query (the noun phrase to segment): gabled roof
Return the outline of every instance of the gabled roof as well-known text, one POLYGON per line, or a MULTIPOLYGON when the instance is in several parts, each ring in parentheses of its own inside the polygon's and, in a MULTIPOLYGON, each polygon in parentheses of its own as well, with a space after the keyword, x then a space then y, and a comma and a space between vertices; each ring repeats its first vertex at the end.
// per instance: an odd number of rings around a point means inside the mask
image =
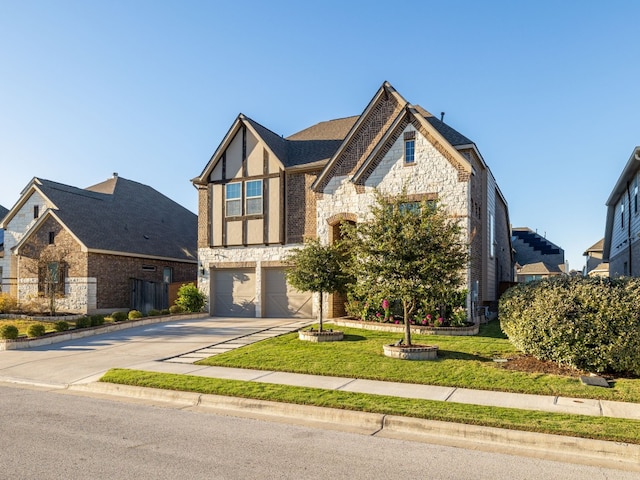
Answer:
POLYGON ((561 274, 563 270, 559 266, 551 265, 545 262, 537 262, 535 263, 531 263, 523 266, 516 272, 520 275, 557 275, 561 274))
POLYGON ((472 169, 471 164, 454 146, 475 145, 469 139, 437 119, 422 107, 412 105, 403 98, 386 80, 376 93, 352 127, 342 143, 311 187, 315 190, 321 189, 335 171, 339 168, 343 153, 348 151, 349 146, 357 137, 357 132, 374 118, 376 110, 379 106, 389 99, 395 103, 396 107, 388 125, 379 137, 370 139, 375 143, 364 159, 358 163, 352 177, 352 182, 357 182, 373 168, 378 160, 384 155, 401 130, 410 122, 415 124, 418 129, 432 141, 445 157, 452 162, 457 169, 471 174, 472 169))
MULTIPOLYGON (((107 181, 83 189, 37 178, 32 181, 32 189, 37 189, 41 195, 54 205, 50 213, 80 242, 84 250, 98 252, 134 255, 196 262, 197 257, 197 216, 167 197, 150 187, 115 175, 107 181)), ((31 195, 29 190, 22 195, 31 195)))
POLYGON ((587 249, 585 251, 583 254, 585 256, 592 252, 600 253, 603 252, 604 241, 604 237, 587 249))
MULTIPOLYGON (((381 95, 392 95, 397 102, 412 108, 415 115, 426 125, 454 151, 452 147, 475 146, 473 142, 437 118, 420 106, 410 106, 395 90, 388 82, 384 82, 361 115, 347 117, 321 122, 284 138, 244 114, 239 114, 200 175, 192 180, 195 184, 208 184, 207 178, 235 136, 239 132, 243 125, 252 130, 255 135, 264 142, 266 146, 281 163, 285 169, 315 164, 322 166, 338 156, 360 124, 366 121, 368 112, 375 107, 376 101, 381 95)), ((460 155, 460 161, 466 164, 466 160, 460 155)))

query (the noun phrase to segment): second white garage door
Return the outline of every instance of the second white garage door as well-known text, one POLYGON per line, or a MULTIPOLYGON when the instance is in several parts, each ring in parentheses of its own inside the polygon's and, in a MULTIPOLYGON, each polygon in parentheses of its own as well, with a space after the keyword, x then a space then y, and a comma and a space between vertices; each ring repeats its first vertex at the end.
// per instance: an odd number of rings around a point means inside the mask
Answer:
POLYGON ((286 318, 290 317, 303 318, 312 318, 312 297, 310 292, 300 292, 289 285, 286 281, 285 270, 281 268, 268 268, 263 271, 262 278, 264 305, 264 317, 286 318))
POLYGON ((213 315, 218 316, 245 317, 255 317, 256 311, 255 305, 256 285, 256 278, 255 269, 220 269, 218 270, 213 270, 213 315))

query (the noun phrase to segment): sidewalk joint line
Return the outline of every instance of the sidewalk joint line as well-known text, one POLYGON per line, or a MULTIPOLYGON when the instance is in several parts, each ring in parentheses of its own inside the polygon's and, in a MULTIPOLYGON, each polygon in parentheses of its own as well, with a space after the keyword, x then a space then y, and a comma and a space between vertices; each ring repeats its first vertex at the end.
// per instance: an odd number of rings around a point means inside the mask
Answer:
POLYGON ((350 384, 356 381, 357 379, 353 378, 355 379, 351 379, 347 382, 342 385, 341 385, 334 389, 336 390, 341 390, 350 384))
POLYGON ((444 402, 448 402, 451 397, 458 389, 457 387, 453 387, 453 389, 449 395, 444 399, 444 402))

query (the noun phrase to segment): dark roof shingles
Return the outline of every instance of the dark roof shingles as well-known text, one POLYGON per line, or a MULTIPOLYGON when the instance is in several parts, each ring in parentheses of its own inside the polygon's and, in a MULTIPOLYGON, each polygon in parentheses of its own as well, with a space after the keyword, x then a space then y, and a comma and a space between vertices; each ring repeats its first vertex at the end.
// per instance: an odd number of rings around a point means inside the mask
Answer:
POLYGON ((44 194, 59 208, 56 212, 60 219, 87 248, 92 249, 186 260, 195 260, 197 256, 197 216, 185 208, 148 186, 120 177, 119 176, 87 189, 81 189, 43 180, 41 188, 44 194), (93 189, 105 191, 112 189, 113 194, 95 192, 93 189))

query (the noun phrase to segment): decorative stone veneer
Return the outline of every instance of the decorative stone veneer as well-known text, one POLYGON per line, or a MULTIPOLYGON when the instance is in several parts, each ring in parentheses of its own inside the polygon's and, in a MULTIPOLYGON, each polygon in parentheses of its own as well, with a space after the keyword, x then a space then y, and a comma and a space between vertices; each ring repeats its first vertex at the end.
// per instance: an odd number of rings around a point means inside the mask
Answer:
MULTIPOLYGON (((459 218, 465 240, 468 236, 469 226, 468 208, 470 194, 468 181, 460 181, 458 170, 417 131, 415 137, 415 163, 411 165, 404 165, 404 145, 403 134, 399 137, 366 181, 364 192, 359 194, 357 187, 350 180, 350 176, 335 177, 330 180, 317 203, 317 211, 318 239, 327 244, 331 239, 332 226, 327 220, 344 215, 351 219, 354 214, 358 221, 363 221, 375 201, 375 188, 385 195, 396 195, 405 190, 407 195, 431 194, 436 196, 451 215, 459 218)), ((410 124, 404 131, 416 130, 410 124)))

